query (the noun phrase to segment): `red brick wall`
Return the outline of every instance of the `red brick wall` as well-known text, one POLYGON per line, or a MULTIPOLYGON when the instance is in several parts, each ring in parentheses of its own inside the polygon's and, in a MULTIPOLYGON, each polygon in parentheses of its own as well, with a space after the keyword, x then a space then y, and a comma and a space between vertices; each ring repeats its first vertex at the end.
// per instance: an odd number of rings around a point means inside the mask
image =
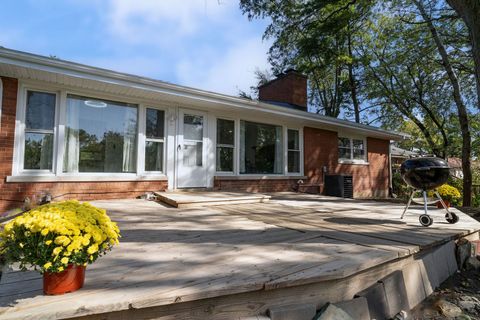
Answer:
POLYGON ((228 180, 222 179, 214 179, 214 190, 231 191, 254 192, 275 192, 292 191, 296 188, 298 179, 264 179, 266 180, 256 179, 249 180, 237 179, 228 180))
POLYGON ((329 174, 349 174, 353 175, 354 187, 354 197, 358 198, 375 197, 387 197, 389 185, 389 168, 388 159, 389 141, 372 138, 367 138, 367 147, 368 165, 348 164, 338 164, 338 157, 337 132, 305 127, 304 132, 305 174, 308 178, 309 183, 320 184, 320 189, 323 193, 323 178, 322 169, 325 165, 329 174))
POLYGON ((73 198, 81 200, 111 199, 122 198, 133 198, 142 194, 148 191, 154 191, 165 190, 167 187, 167 181, 143 181, 99 182, 82 182, 16 183, 6 183, 6 177, 12 175, 14 137, 18 84, 17 79, 2 77, 3 88, 2 111, 2 115, 0 133, 0 215, 4 210, 22 206, 25 197, 34 198, 39 197, 42 192, 48 192, 54 196, 60 196, 56 199, 69 199, 73 198))
POLYGON ((306 111, 307 107, 307 78, 296 71, 288 71, 287 73, 280 76, 276 79, 264 85, 259 87, 259 100, 268 101, 284 102, 305 108, 306 111))

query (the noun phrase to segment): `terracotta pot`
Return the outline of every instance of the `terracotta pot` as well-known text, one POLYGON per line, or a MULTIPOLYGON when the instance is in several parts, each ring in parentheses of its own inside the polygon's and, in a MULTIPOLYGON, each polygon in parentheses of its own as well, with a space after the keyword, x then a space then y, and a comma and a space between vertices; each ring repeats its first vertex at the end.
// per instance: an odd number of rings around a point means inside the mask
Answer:
MULTIPOLYGON (((451 208, 449 207, 451 206, 449 201, 447 200, 443 200, 443 201, 447 207, 447 208, 451 208)), ((437 204, 437 208, 442 209, 443 209, 443 207, 440 201, 438 201, 437 204)))
POLYGON ((49 295, 58 295, 66 293, 75 291, 83 287, 85 278, 85 266, 81 266, 70 264, 64 271, 56 273, 45 272, 43 275, 43 288, 44 294, 49 295))

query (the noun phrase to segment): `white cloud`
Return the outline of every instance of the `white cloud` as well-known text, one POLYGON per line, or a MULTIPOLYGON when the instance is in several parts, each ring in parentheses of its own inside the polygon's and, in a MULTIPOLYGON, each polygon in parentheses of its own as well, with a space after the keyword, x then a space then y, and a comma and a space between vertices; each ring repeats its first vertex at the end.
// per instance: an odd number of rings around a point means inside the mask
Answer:
POLYGON ((267 56, 268 46, 262 42, 261 36, 265 26, 256 25, 241 14, 236 0, 109 0, 105 1, 89 0, 98 11, 103 30, 102 56, 89 59, 86 63, 135 74, 147 76, 179 84, 228 94, 237 95, 239 89, 246 90, 256 82, 254 72, 256 68, 264 69, 268 68, 267 56))
POLYGON ((133 43, 152 42, 156 42, 161 45, 166 45, 182 37, 197 34, 202 28, 203 22, 213 23, 221 21, 225 19, 234 11, 238 10, 237 3, 233 1, 201 0, 123 0, 109 0, 105 17, 111 34, 122 39, 124 41, 133 43))
POLYGON ((180 82, 185 85, 222 93, 234 95, 238 95, 239 89, 247 91, 251 85, 254 85, 256 81, 254 74, 255 68, 265 69, 268 65, 266 52, 268 49, 268 45, 262 42, 260 37, 255 37, 245 40, 241 40, 224 52, 219 52, 200 55, 194 58, 181 61, 177 67, 177 76, 180 82))

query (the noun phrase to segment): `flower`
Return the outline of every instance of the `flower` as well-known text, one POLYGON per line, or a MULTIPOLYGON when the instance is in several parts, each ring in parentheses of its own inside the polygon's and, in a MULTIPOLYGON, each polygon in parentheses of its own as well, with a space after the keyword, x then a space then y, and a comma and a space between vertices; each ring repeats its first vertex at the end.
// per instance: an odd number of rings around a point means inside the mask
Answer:
POLYGON ((97 208, 86 202, 82 203, 74 200, 47 204, 35 208, 17 217, 6 224, 0 232, 0 251, 9 262, 19 262, 22 269, 31 266, 39 267, 40 271, 61 272, 69 262, 78 265, 82 265, 93 262, 100 256, 111 250, 112 246, 119 243, 120 231, 116 223, 111 220, 103 209, 97 208))

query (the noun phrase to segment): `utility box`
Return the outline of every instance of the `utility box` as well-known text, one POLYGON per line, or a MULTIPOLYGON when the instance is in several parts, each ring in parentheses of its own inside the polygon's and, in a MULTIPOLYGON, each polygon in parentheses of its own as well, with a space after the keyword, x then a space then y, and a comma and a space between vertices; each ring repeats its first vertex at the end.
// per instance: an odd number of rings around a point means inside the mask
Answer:
POLYGON ((353 177, 349 175, 326 175, 325 178, 324 185, 325 191, 325 195, 330 196, 346 198, 353 198, 353 177))

